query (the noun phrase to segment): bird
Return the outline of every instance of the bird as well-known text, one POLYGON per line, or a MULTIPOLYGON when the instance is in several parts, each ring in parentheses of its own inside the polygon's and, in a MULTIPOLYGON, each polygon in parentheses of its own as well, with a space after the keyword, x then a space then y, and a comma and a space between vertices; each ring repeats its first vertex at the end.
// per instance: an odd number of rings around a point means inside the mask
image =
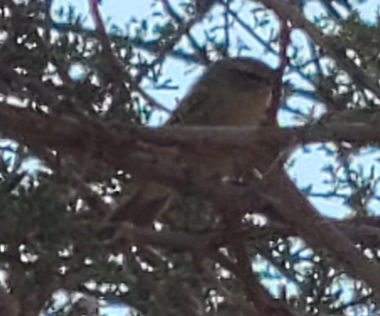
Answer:
MULTIPOLYGON (((191 126, 258 126, 265 121, 267 112, 272 100, 276 75, 276 71, 271 68, 261 61, 248 57, 231 57, 221 59, 211 64, 204 73, 193 85, 174 111, 164 126, 182 125, 191 126)), ((108 219, 113 222, 126 221, 138 226, 143 227, 151 225, 154 221, 170 204, 174 195, 173 190, 159 184, 147 181, 137 181, 133 193, 112 212, 108 219)), ((211 155, 200 162, 198 171, 208 173, 215 170, 224 175, 231 175, 233 162, 229 158, 211 155)))

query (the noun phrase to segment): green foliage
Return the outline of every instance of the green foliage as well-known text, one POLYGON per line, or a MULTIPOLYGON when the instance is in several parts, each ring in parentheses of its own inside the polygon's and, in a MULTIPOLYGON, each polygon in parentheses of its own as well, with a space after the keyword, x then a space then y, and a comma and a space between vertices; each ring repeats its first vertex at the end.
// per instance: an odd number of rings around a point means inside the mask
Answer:
MULTIPOLYGON (((134 308, 137 315, 177 315, 188 311, 224 315, 247 315, 253 306, 247 304, 244 280, 230 267, 236 267, 234 254, 227 241, 231 232, 223 230, 223 223, 211 206, 194 196, 181 196, 159 220, 157 231, 164 233, 181 232, 207 237, 207 233, 212 232, 221 238, 204 251, 182 250, 147 245, 135 248, 123 240, 112 240, 116 232, 123 232, 123 223, 109 223, 106 219, 114 204, 130 192, 128 170, 117 170, 93 159, 91 149, 96 145, 89 140, 88 157, 80 161, 61 155, 52 149, 29 147, 25 144, 17 144, 18 150, 11 153, 12 159, 3 158, 0 163, 0 265, 9 277, 8 283, 14 295, 22 302, 40 284, 49 294, 42 298, 47 301, 54 291, 63 289, 69 292, 82 291, 114 303, 125 303, 134 308), (27 172, 26 160, 36 156, 47 163, 33 176, 27 172)), ((266 54, 271 58, 278 57, 279 29, 273 18, 251 1, 229 1, 227 6, 216 3, 203 22, 196 25, 193 1, 182 1, 177 8, 163 8, 154 0, 151 15, 144 19, 132 18, 124 28, 110 24, 108 38, 114 55, 123 67, 118 68, 103 48, 98 32, 84 26, 85 19, 72 7, 59 9, 51 20, 44 1, 7 1, 0 4, 0 30, 4 35, 0 40, 0 89, 1 101, 13 98, 33 111, 70 119, 88 118, 105 122, 117 133, 120 125, 147 123, 158 106, 140 91, 149 86, 162 90, 173 90, 171 79, 164 78, 165 62, 174 57, 193 67, 208 63, 218 57, 239 53, 256 57, 266 54), (238 19, 243 10, 249 19, 238 19)), ((240 237, 249 240, 249 253, 255 270, 271 294, 304 314, 322 312, 329 315, 344 315, 349 308, 375 310, 371 291, 360 282, 349 279, 321 249, 312 249, 281 226, 251 226, 240 237)), ((378 109, 378 101, 357 85, 327 55, 323 47, 318 47, 302 37, 302 46, 291 42, 289 66, 284 77, 287 89, 282 110, 300 117, 308 123, 316 118, 303 103, 297 108, 289 103, 294 96, 321 101, 330 112, 319 123, 334 122, 334 114, 348 122, 362 114, 364 121, 378 122, 372 112, 378 109), (347 117, 340 115, 348 108, 365 111, 348 112, 347 117), (293 80, 293 75, 302 79, 302 84, 293 80)), ((363 22, 346 1, 338 1, 348 14, 344 16, 335 10, 331 1, 317 1, 327 12, 314 21, 329 30, 328 41, 341 52, 353 51, 354 58, 374 81, 380 81, 380 33, 379 27, 363 22)), ((352 166, 347 157, 356 152, 354 145, 349 153, 337 142, 334 147, 321 145, 319 149, 342 164, 340 171, 329 163, 323 170, 330 188, 322 197, 343 199, 353 215, 369 218, 369 203, 379 199, 376 194, 378 179, 374 166, 368 175, 362 167, 352 166)), ((257 205, 253 211, 260 213, 265 206, 257 205)), ((313 196, 315 187, 310 186, 307 193, 313 196)), ((67 308, 54 315, 66 315, 67 308)), ((297 1, 302 8, 307 1, 297 1)))

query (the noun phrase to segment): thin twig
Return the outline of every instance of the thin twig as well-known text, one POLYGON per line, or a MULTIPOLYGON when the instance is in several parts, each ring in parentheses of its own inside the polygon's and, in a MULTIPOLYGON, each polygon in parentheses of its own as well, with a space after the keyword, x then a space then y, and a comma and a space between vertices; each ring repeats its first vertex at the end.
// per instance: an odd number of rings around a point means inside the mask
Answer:
POLYGON ((288 2, 275 0, 260 0, 260 2, 268 8, 273 10, 281 19, 288 20, 293 24, 293 26, 304 30, 314 41, 318 45, 324 48, 329 55, 337 62, 338 66, 342 68, 352 79, 359 87, 370 90, 380 99, 380 86, 371 78, 358 66, 350 59, 346 56, 345 51, 338 50, 330 40, 313 24, 306 19, 297 7, 288 2))
POLYGON ((131 88, 135 90, 139 93, 149 102, 152 107, 163 111, 167 113, 171 113, 171 111, 152 97, 147 94, 138 84, 139 80, 135 80, 124 70, 124 66, 122 62, 118 59, 112 50, 111 43, 102 20, 98 6, 99 5, 97 0, 89 0, 90 7, 92 16, 96 27, 98 37, 103 49, 105 56, 107 57, 111 67, 118 75, 125 79, 131 86, 131 88))

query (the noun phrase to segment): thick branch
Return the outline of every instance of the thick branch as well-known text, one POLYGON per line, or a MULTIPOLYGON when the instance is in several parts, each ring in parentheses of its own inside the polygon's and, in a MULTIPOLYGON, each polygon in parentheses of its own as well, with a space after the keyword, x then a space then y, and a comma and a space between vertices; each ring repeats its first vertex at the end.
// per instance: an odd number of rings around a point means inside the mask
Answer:
MULTIPOLYGON (((276 213, 295 229, 299 234, 314 246, 326 248, 334 258, 344 266, 351 275, 362 279, 374 289, 380 292, 380 275, 378 266, 368 260, 350 241, 340 230, 321 216, 301 193, 281 168, 273 168, 268 172, 268 160, 262 159, 257 161, 259 170, 265 175, 262 182, 259 186, 247 186, 239 185, 201 178, 196 172, 191 172, 178 165, 178 155, 185 154, 178 150, 173 152, 161 151, 159 156, 152 146, 147 151, 135 137, 120 137, 118 131, 106 127, 98 122, 84 119, 79 122, 55 118, 37 114, 26 110, 3 106, 0 116, 0 126, 7 134, 18 140, 34 146, 47 146, 75 156, 80 158, 88 157, 88 149, 95 159, 102 160, 117 168, 132 170, 135 175, 150 179, 175 188, 190 188, 219 205, 241 212, 256 209, 259 200, 264 200, 275 208, 276 213)), ((269 153, 261 153, 257 151, 265 157, 269 153)))

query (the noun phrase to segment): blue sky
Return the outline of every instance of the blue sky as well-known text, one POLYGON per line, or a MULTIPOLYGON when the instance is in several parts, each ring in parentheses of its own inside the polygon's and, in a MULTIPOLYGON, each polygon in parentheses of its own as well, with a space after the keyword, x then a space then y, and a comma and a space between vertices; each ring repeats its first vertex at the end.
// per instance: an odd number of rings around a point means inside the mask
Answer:
MULTIPOLYGON (((102 13, 104 17, 112 17, 112 20, 116 23, 123 23, 131 17, 134 16, 141 18, 148 15, 151 6, 152 0, 116 0, 103 0, 101 7, 102 13)), ((380 0, 368 0, 363 3, 354 6, 367 18, 372 21, 375 19, 376 13, 379 9, 380 4, 380 0)), ((89 13, 88 8, 87 0, 55 0, 54 3, 55 7, 73 5, 81 12, 85 14, 89 13)), ((171 3, 175 3, 179 0, 172 0, 171 3)), ((352 3, 355 1, 349 1, 352 3)))

